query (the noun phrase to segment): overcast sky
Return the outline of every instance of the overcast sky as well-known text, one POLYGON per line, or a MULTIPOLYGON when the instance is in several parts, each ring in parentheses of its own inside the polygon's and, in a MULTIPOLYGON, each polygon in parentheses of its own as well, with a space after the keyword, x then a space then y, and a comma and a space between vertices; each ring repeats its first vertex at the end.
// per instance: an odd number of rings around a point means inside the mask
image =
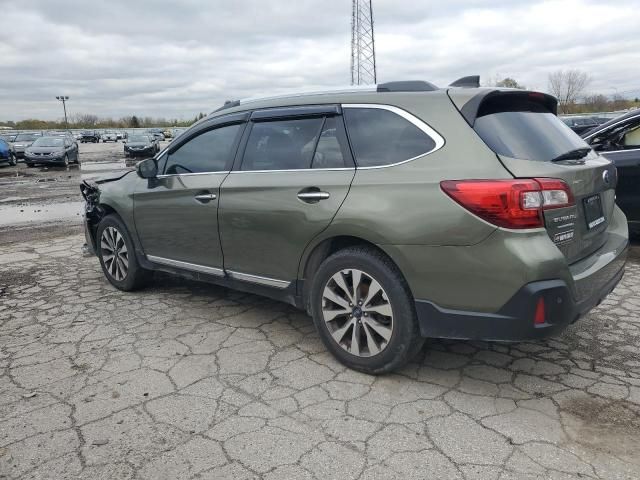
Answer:
MULTIPOLYGON (((0 0, 0 120, 33 118, 60 119, 62 107, 53 97, 60 94, 70 95, 69 112, 119 117, 129 115, 189 118, 200 111, 211 112, 227 99, 242 98, 264 92, 346 85, 350 82, 350 30, 351 0, 94 0, 0 0)), ((379 82, 402 79, 425 79, 442 86, 461 76, 478 73, 485 79, 508 76, 533 89, 546 90, 549 71, 578 67, 593 77, 588 90, 608 94, 640 89, 640 35, 638 31, 640 0, 569 0, 547 1, 493 0, 429 1, 373 0, 379 82)))

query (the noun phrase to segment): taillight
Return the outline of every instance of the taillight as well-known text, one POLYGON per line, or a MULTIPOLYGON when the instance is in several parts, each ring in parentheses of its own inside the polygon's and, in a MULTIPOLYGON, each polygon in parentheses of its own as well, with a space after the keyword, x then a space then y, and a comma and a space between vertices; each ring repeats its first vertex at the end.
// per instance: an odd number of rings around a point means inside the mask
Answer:
POLYGON ((536 178, 530 179, 496 180, 447 180, 440 183, 442 189, 454 200, 468 210, 492 224, 505 228, 518 229, 538 228, 544 226, 543 210, 570 206, 574 204, 574 200, 570 187, 563 181, 558 179, 536 178))

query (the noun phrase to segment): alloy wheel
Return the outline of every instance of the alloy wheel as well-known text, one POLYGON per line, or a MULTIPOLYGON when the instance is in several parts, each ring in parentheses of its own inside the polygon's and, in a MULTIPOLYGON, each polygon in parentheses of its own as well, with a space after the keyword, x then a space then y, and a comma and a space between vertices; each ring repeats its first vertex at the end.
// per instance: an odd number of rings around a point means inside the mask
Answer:
POLYGON ((346 269, 338 272, 329 279, 324 288, 322 298, 322 315, 330 334, 335 342, 343 349, 353 355, 360 357, 369 357, 381 353, 387 346, 392 336, 394 327, 392 306, 386 293, 378 281, 366 272, 356 269, 346 269))
POLYGON ((124 238, 115 227, 109 226, 104 229, 101 238, 100 246, 102 258, 105 268, 111 277, 118 281, 124 280, 127 275, 129 266, 127 245, 124 238))

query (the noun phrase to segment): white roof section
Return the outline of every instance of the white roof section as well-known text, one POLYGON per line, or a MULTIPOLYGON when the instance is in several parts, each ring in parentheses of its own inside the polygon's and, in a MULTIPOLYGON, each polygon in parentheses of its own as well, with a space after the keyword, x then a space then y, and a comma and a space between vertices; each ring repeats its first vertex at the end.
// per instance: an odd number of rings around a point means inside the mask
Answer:
POLYGON ((246 98, 240 100, 240 105, 244 105, 249 103, 268 100, 284 98, 290 98, 320 95, 324 95, 348 93, 356 93, 377 92, 377 85, 353 85, 351 86, 332 87, 320 90, 313 90, 287 91, 286 93, 272 94, 265 94, 246 98))

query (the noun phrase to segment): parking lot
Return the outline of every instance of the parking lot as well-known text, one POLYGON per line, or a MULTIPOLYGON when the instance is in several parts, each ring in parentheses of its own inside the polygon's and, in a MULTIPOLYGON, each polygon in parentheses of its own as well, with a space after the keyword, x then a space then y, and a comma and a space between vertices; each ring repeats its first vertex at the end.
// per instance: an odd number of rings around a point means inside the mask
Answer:
POLYGON ((429 340, 414 362, 394 375, 371 377, 344 368, 324 349, 308 316, 284 304, 214 286, 157 274, 152 287, 133 293, 119 292, 106 281, 96 258, 81 257, 84 240, 80 226, 80 180, 103 171, 126 167, 121 144, 80 144, 81 166, 26 169, 24 164, 0 170, 0 478, 174 479, 178 478, 357 479, 640 479, 640 246, 633 246, 624 280, 604 303, 555 339, 517 344, 429 340))

